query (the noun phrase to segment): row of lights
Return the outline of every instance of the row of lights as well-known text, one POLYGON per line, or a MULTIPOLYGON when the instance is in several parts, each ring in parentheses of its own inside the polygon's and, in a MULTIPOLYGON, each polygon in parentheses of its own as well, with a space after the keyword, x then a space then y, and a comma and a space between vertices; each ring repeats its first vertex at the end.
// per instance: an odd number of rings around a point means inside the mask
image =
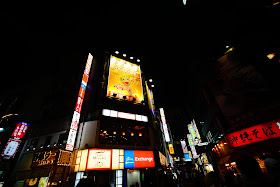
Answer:
MULTIPOLYGON (((30 151, 30 149, 28 147, 26 151, 30 151)), ((55 147, 58 145, 56 144, 52 145, 55 147)), ((51 145, 47 145, 48 149, 51 145)), ((41 149, 45 147, 41 146, 40 146, 41 149)), ((34 148, 31 150, 36 150, 36 148, 34 148)), ((62 146, 62 144, 59 144, 59 146, 62 146)))
MULTIPOLYGON (((115 54, 119 54, 119 51, 115 51, 115 54)), ((125 54, 123 54, 123 57, 127 57, 127 55, 125 54)), ((130 58, 131 60, 135 58, 131 56, 130 58)), ((137 59, 137 62, 140 62, 140 59, 137 59)))
MULTIPOLYGON (((103 134, 107 134, 107 130, 105 130, 104 129, 103 134)), ((135 133, 131 132, 131 136, 134 136, 134 134, 135 133)), ((113 131, 113 134, 117 134, 117 132, 115 131, 113 131)), ((142 133, 139 133, 140 138, 142 135, 142 133)), ((122 132, 122 135, 125 135, 125 132, 122 132)))

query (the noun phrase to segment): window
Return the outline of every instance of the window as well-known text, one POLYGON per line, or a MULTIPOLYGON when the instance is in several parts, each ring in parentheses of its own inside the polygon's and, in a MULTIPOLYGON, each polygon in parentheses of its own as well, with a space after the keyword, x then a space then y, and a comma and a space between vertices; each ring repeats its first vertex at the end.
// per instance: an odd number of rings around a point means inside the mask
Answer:
POLYGON ((52 138, 52 136, 47 136, 45 141, 44 146, 45 147, 49 146, 52 138))
POLYGON ((67 133, 64 133, 59 135, 58 145, 66 145, 67 141, 68 135, 67 133))
POLYGON ((120 123, 112 123, 108 122, 100 125, 99 138, 100 143, 105 144, 125 145, 146 146, 150 145, 149 128, 149 127, 144 126, 140 125, 136 125, 120 123))
POLYGON ((39 138, 38 138, 31 140, 31 141, 28 148, 30 150, 35 150, 39 141, 39 138))

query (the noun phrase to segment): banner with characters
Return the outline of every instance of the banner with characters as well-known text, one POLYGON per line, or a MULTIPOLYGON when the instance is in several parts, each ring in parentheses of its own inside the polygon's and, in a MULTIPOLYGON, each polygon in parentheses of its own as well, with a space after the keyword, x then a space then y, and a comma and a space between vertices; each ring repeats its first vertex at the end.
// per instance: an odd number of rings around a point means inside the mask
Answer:
POLYGON ((142 85, 141 74, 140 66, 129 62, 119 58, 112 56, 111 55, 109 73, 107 92, 107 96, 111 97, 115 97, 132 101, 134 100, 135 102, 140 103, 144 100, 142 85))

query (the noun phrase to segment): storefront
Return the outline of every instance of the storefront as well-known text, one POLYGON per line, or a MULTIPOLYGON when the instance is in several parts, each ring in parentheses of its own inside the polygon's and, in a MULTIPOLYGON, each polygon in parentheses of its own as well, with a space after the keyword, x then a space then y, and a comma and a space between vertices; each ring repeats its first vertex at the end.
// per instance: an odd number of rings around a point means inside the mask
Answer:
POLYGON ((153 151, 135 150, 113 149, 100 149, 95 148, 89 149, 76 151, 74 156, 75 162, 74 170, 75 174, 75 186, 83 179, 88 179, 94 182, 99 185, 109 184, 120 187, 121 186, 133 187, 134 186, 142 186, 145 184, 154 184, 155 182, 154 172, 155 164, 155 160, 153 151))
MULTIPOLYGON (((265 177, 273 180, 274 176, 273 170, 280 170, 275 168, 277 161, 279 166, 280 153, 280 144, 279 140, 280 134, 280 120, 274 120, 261 124, 257 125, 241 130, 228 134, 226 136, 223 141, 219 142, 212 150, 215 156, 218 160, 218 167, 222 176, 225 181, 230 176, 240 183, 254 178, 255 179, 265 177)), ((269 182, 266 184, 270 184, 269 182)))
POLYGON ((66 175, 69 169, 72 153, 68 151, 64 151, 59 149, 54 149, 52 150, 47 150, 38 152, 34 152, 31 162, 30 169, 28 170, 17 171, 15 174, 15 178, 16 182, 15 186, 25 187, 32 186, 38 186, 42 187, 62 185, 63 181, 65 181, 66 175))

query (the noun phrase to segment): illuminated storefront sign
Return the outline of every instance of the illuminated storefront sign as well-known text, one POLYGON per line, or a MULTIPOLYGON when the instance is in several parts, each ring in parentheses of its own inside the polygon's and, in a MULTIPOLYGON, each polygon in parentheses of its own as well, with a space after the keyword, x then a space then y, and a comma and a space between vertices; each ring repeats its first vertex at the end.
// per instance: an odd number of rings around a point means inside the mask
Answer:
POLYGON ((168 144, 170 154, 174 154, 175 152, 174 151, 173 144, 168 144))
POLYGON ((15 128, 11 136, 1 154, 1 156, 2 156, 7 159, 14 157, 20 145, 21 141, 20 139, 22 139, 26 133, 29 126, 28 124, 23 122, 19 122, 15 128))
POLYGON ((143 151, 129 150, 125 150, 124 153, 124 167, 127 168, 144 168, 155 167, 155 164, 153 151, 143 151))
POLYGON ((107 96, 121 98, 122 100, 125 95, 126 99, 131 101, 135 100, 135 102, 140 103, 144 100, 142 85, 141 73, 140 66, 129 62, 119 58, 112 56, 111 55, 109 73, 107 92, 107 96))
POLYGON ((254 143, 271 139, 280 137, 280 119, 276 120, 261 124, 251 127, 235 132, 226 135, 226 137, 231 147, 237 147, 254 143))
POLYGON ((134 150, 114 149, 89 149, 84 150, 79 150, 76 155, 75 163, 74 172, 80 172, 88 170, 118 170, 126 168, 144 168, 155 167, 154 156, 153 151, 142 151, 134 150))
POLYGON ((56 164, 57 158, 59 151, 60 150, 49 150, 45 151, 39 152, 34 153, 34 155, 32 161, 31 167, 32 167, 49 166, 54 165, 56 164))
POLYGON ((165 141, 167 142, 170 142, 170 139, 168 129, 166 122, 165 116, 163 108, 158 109, 160 110, 161 119, 162 121, 163 129, 165 137, 165 141))
POLYGON ((111 160, 112 156, 112 149, 89 149, 88 154, 86 170, 110 170, 111 168, 111 164, 112 164, 111 160))
POLYGON ((20 145, 21 141, 21 140, 14 139, 10 138, 7 143, 1 155, 2 156, 6 158, 10 158, 14 157, 20 145))
POLYGON ((79 92, 76 104, 75 109, 72 120, 68 137, 66 147, 65 149, 73 152, 75 140, 79 122, 84 96, 86 89, 87 84, 91 66, 93 58, 93 56, 89 53, 86 65, 83 76, 82 81, 79 92))
POLYGON ((191 134, 187 134, 187 136, 190 148, 191 148, 193 158, 198 158, 198 157, 195 147, 193 143, 193 140, 191 134))
POLYGON ((188 150, 185 140, 181 140, 180 142, 181 142, 182 149, 184 154, 187 154, 188 152, 188 150))
POLYGON ((59 156, 58 160, 57 165, 62 166, 70 166, 71 158, 72 154, 73 153, 69 151, 65 151, 61 150, 59 156))

